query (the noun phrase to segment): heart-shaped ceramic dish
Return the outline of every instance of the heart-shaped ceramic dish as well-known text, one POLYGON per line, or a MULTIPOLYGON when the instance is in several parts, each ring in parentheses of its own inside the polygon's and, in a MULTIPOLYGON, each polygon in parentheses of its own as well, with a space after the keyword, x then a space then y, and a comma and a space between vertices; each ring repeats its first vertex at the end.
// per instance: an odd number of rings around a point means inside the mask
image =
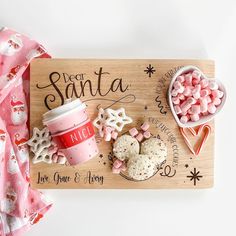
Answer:
POLYGON ((202 124, 206 123, 213 119, 216 114, 220 112, 220 111, 224 105, 226 100, 226 90, 224 86, 220 81, 216 80, 215 80, 217 83, 219 87, 219 91, 220 89, 224 94, 224 96, 222 98, 221 103, 217 108, 216 112, 214 114, 210 114, 206 116, 201 117, 200 120, 196 121, 189 121, 186 123, 182 123, 179 118, 174 109, 174 106, 172 102, 172 97, 171 92, 173 88, 174 83, 176 80, 178 76, 191 72, 195 70, 199 71, 201 74, 201 79, 206 79, 204 78, 211 80, 205 76, 200 69, 195 66, 189 65, 190 66, 185 66, 178 70, 172 78, 170 83, 167 95, 167 97, 170 108, 175 120, 179 126, 185 128, 198 126, 202 124))

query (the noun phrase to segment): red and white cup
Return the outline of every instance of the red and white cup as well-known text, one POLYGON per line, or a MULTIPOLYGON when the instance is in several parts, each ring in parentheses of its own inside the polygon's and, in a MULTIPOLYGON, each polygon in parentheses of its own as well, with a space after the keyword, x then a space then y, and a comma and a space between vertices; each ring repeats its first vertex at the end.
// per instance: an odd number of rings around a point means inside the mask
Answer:
POLYGON ((63 152, 67 159, 70 165, 76 165, 87 161, 91 159, 98 154, 98 149, 95 137, 93 126, 87 114, 86 109, 86 105, 79 100, 81 99, 77 99, 73 101, 68 100, 64 105, 58 107, 47 112, 43 116, 43 124, 47 126, 52 136, 53 140, 58 146, 59 150, 63 152))

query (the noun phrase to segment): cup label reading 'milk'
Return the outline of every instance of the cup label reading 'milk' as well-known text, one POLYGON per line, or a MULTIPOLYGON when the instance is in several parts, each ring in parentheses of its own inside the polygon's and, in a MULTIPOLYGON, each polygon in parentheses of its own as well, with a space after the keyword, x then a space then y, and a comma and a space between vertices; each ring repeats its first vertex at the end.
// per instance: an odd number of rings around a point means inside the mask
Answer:
POLYGON ((87 123, 81 126, 77 127, 76 128, 61 135, 55 136, 53 138, 56 143, 57 143, 58 147, 63 149, 68 148, 69 148, 83 142, 84 141, 94 136, 94 131, 92 123, 89 120, 87 123))

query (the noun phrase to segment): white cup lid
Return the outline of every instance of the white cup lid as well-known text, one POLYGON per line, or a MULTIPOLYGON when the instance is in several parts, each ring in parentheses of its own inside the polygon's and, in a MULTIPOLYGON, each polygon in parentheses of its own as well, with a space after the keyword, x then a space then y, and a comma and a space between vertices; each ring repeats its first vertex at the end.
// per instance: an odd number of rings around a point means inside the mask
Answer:
POLYGON ((64 104, 49 111, 43 114, 43 124, 53 121, 55 119, 65 115, 68 115, 72 110, 77 109, 81 110, 86 108, 86 106, 84 103, 83 104, 79 98, 73 101, 71 99, 67 99, 64 104))

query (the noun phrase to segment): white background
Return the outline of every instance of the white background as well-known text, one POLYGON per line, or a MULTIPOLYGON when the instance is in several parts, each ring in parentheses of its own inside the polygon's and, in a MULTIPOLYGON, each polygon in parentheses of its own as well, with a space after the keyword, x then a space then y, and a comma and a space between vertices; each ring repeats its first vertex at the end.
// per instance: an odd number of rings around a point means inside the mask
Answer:
POLYGON ((31 236, 54 235, 82 235, 86 236, 135 235, 195 236, 204 235, 235 235, 236 191, 235 121, 236 79, 235 71, 236 35, 236 0, 230 0, 155 0, 96 0, 69 0, 61 1, 57 0, 25 1, 0 0, 0 26, 7 26, 25 34, 29 35, 42 43, 54 57, 95 58, 207 58, 216 60, 216 75, 226 85, 228 92, 228 100, 222 113, 217 116, 216 125, 215 185, 213 189, 205 190, 114 190, 51 190, 45 191, 54 201, 54 205, 41 222, 33 227, 27 235, 31 236))

